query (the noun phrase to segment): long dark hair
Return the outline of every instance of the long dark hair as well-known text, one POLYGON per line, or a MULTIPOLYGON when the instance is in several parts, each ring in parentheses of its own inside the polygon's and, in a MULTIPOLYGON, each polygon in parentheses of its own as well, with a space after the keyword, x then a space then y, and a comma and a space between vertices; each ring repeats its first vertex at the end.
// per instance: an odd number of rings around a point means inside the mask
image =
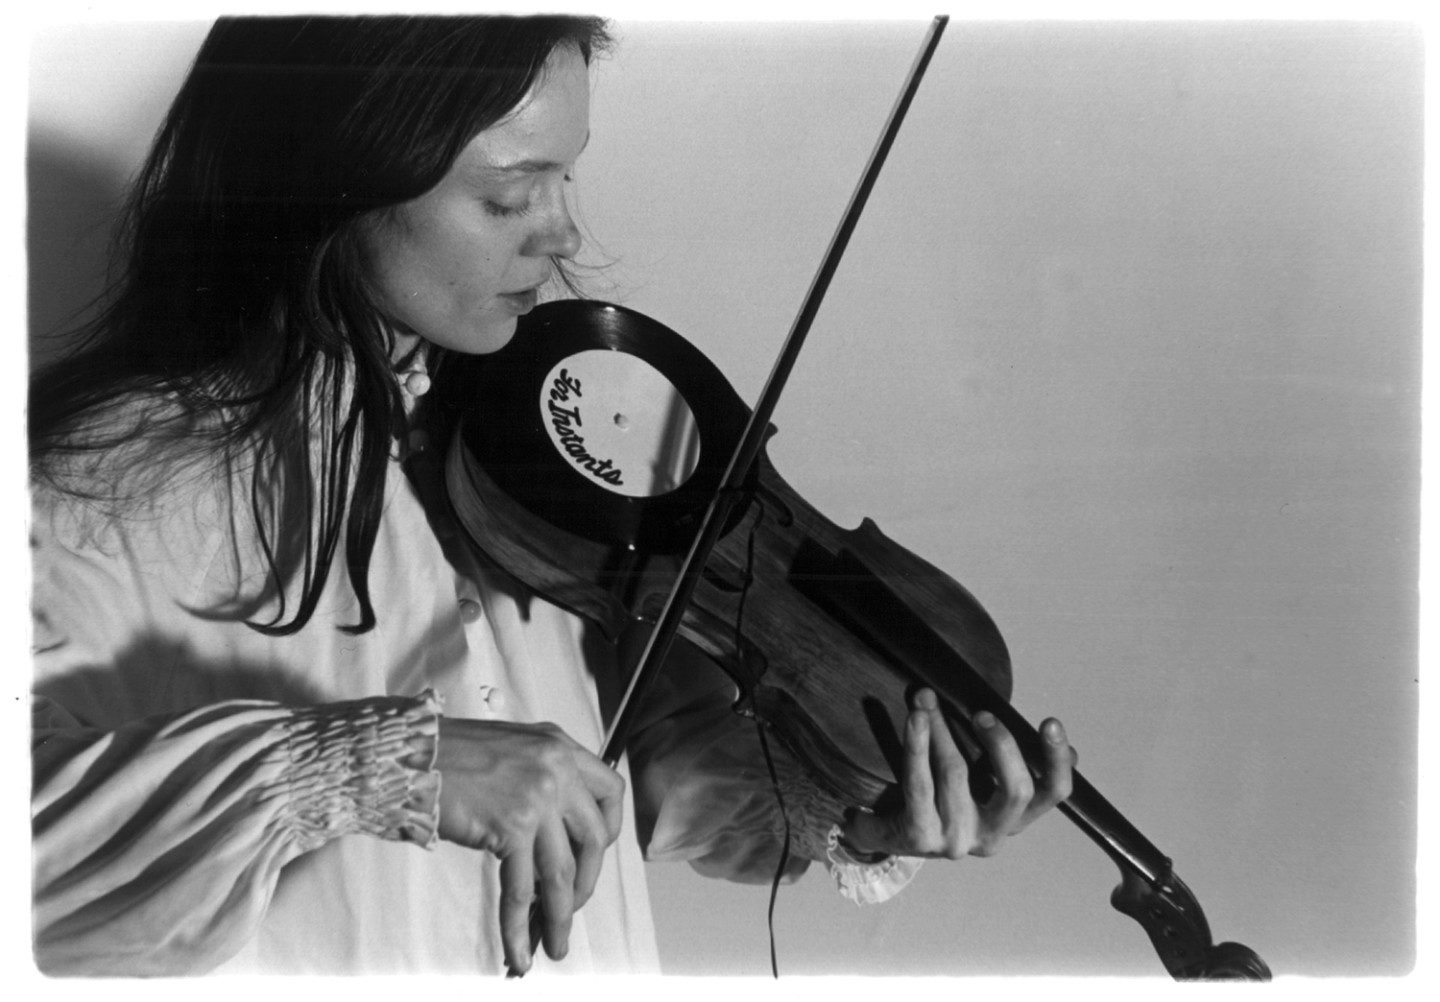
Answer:
POLYGON ((389 452, 404 413, 392 358, 395 340, 366 284, 356 232, 362 215, 418 197, 438 183, 470 139, 514 109, 536 82, 554 48, 573 44, 587 61, 609 42, 603 20, 571 17, 398 17, 222 18, 209 33, 138 177, 117 230, 119 272, 102 312, 81 334, 78 349, 35 375, 28 400, 32 476, 62 491, 95 490, 65 476, 79 458, 103 456, 140 439, 247 469, 249 505, 279 604, 273 619, 250 626, 279 636, 300 630, 313 614, 342 537, 349 578, 360 605, 359 633, 376 622, 366 578, 379 524, 389 452), (294 613, 287 618, 286 592, 299 574, 294 613))

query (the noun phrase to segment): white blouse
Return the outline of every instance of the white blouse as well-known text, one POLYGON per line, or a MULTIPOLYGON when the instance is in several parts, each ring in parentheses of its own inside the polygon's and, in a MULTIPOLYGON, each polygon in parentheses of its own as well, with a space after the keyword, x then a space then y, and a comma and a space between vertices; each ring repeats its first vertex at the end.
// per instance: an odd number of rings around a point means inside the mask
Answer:
MULTIPOLYGON (((498 926, 498 860, 435 838, 439 775, 433 771, 438 715, 556 724, 585 747, 598 751, 605 726, 600 707, 617 692, 612 655, 579 618, 531 594, 475 554, 424 483, 414 484, 393 460, 369 577, 378 625, 360 636, 338 629, 357 621, 359 607, 341 565, 332 571, 314 618, 292 637, 267 637, 244 624, 269 612, 237 605, 263 581, 244 502, 233 506, 223 476, 177 476, 143 512, 114 520, 69 494, 34 488, 32 536, 35 632, 34 829, 36 953, 50 974, 170 974, 202 971, 291 973, 498 972, 504 969, 498 926)), ((757 883, 773 879, 784 827, 751 724, 728 711, 732 684, 704 658, 695 667, 664 675, 621 772, 632 785, 620 838, 608 854, 593 897, 575 917, 568 957, 558 964, 538 953, 535 972, 656 972, 658 962, 642 857, 688 861, 703 873, 757 883)), ((910 880, 918 860, 857 867, 825 843, 840 805, 786 799, 794 843, 787 878, 826 858, 842 893, 856 901, 884 900, 910 880)))

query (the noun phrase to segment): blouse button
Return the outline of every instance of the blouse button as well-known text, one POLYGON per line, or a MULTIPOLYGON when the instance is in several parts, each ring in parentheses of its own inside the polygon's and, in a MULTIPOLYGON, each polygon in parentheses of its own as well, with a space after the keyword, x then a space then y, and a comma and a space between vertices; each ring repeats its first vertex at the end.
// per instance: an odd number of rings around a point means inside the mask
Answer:
POLYGON ((482 608, 479 602, 471 599, 461 599, 458 604, 460 616, 463 622, 467 624, 472 624, 479 620, 482 612, 482 608))
POLYGON ((481 685, 480 694, 488 709, 496 713, 500 713, 504 711, 507 702, 504 693, 497 687, 486 685, 481 685))

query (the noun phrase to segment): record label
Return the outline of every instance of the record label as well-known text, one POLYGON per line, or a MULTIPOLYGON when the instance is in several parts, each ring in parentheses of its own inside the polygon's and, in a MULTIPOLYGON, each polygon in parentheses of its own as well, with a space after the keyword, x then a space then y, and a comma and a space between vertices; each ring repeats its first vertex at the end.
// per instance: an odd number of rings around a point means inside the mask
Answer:
POLYGON ((538 404, 552 445, 579 474, 605 490, 630 498, 657 497, 685 484, 700 461, 700 443, 694 414, 671 382, 661 372, 637 356, 621 351, 590 349, 565 356, 550 371, 541 386, 538 404))

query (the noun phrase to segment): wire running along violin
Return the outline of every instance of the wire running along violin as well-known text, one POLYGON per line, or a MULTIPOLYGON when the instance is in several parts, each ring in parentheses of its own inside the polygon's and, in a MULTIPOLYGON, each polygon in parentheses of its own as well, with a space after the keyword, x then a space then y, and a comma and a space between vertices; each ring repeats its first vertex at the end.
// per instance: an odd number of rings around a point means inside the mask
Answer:
MULTIPOLYGON (((544 304, 521 319, 513 341, 491 356, 449 356, 436 374, 435 404, 453 431, 445 465, 446 495, 472 542, 505 570, 544 597, 582 616, 617 644, 641 624, 649 633, 600 755, 611 766, 618 764, 645 694, 677 639, 695 647, 726 671, 739 691, 734 709, 757 720, 804 769, 808 801, 838 816, 847 808, 871 809, 895 793, 907 692, 922 684, 934 690, 958 740, 973 761, 980 748, 967 729, 974 714, 989 710, 1011 732, 1034 773, 1044 760, 1041 735, 1009 704, 1013 678, 1004 639, 978 600, 950 576, 892 541, 868 518, 855 531, 837 528, 786 483, 764 453, 774 407, 947 20, 940 16, 929 31, 760 398, 749 408, 710 361, 680 335, 640 313, 603 302, 568 300, 544 304)), ((1168 859, 1076 771, 1071 796, 1058 808, 1118 865, 1122 879, 1110 898, 1114 907, 1141 923, 1166 970, 1176 979, 1269 979, 1269 969, 1254 951, 1236 942, 1214 943, 1203 911, 1168 859)))

